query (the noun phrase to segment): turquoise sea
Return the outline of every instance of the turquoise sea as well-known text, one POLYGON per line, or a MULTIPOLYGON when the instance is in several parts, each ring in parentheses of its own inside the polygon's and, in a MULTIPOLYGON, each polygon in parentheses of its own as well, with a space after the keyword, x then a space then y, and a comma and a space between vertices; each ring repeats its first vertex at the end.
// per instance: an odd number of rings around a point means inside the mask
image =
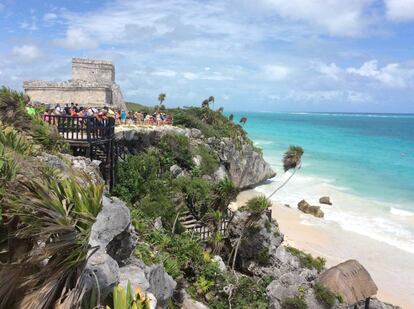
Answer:
POLYGON ((279 175, 272 180, 274 185, 263 186, 262 191, 269 191, 283 179, 281 160, 283 153, 290 144, 301 145, 305 151, 302 168, 289 184, 275 196, 275 200, 295 206, 303 197, 315 205, 321 195, 330 195, 335 207, 324 206, 325 219, 336 223, 343 229, 355 232, 382 241, 410 252, 414 253, 414 114, 364 114, 342 113, 234 113, 236 120, 243 116, 248 118, 245 128, 257 146, 263 149, 265 158, 279 175))

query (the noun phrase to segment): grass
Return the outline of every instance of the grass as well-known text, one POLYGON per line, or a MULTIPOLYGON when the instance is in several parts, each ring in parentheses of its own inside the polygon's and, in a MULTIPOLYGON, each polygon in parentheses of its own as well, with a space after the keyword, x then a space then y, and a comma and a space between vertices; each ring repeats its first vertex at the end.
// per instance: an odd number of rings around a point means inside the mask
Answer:
POLYGON ((332 291, 327 287, 321 283, 320 282, 316 282, 314 289, 315 295, 318 301, 319 301, 327 308, 331 308, 338 302, 342 303, 344 301, 343 300, 342 296, 338 295, 332 291))
POLYGON ((324 268, 326 261, 325 259, 321 257, 317 257, 315 258, 310 254, 304 252, 296 248, 288 246, 289 247, 286 247, 287 251, 298 258, 300 263, 302 267, 305 267, 309 269, 316 269, 319 273, 324 268))

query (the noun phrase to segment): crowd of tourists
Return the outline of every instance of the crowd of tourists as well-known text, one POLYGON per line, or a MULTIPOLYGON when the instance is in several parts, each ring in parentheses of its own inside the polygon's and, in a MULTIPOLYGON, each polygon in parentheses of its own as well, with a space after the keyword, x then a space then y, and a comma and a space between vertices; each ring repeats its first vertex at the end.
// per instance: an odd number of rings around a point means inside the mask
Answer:
POLYGON ((128 112, 124 110, 114 110, 106 106, 102 108, 89 107, 85 108, 77 104, 71 103, 64 106, 57 104, 51 109, 46 109, 43 115, 43 119, 48 122, 55 122, 55 116, 65 116, 70 117, 85 118, 87 117, 96 119, 98 122, 113 118, 116 125, 135 125, 154 126, 173 125, 173 116, 157 111, 153 113, 141 112, 128 112))

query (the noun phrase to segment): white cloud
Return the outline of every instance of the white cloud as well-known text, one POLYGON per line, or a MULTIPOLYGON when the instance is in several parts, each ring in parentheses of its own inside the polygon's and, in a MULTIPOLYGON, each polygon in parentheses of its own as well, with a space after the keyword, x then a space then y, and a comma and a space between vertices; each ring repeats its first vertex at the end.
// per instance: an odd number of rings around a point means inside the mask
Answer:
POLYGON ((191 72, 183 72, 182 75, 185 79, 190 80, 211 80, 220 81, 229 80, 233 80, 235 79, 231 76, 223 74, 224 73, 213 71, 215 72, 208 71, 206 72, 201 72, 197 73, 191 72))
POLYGON ((25 44, 25 45, 13 47, 12 52, 12 57, 13 57, 20 61, 25 62, 31 62, 41 57, 41 52, 39 48, 37 46, 29 44, 25 44))
POLYGON ((376 79, 385 85, 390 87, 394 87, 401 88, 406 86, 406 73, 401 67, 398 63, 392 63, 387 65, 382 68, 378 67, 378 60, 372 60, 367 62, 366 62, 359 68, 348 68, 347 72, 351 74, 358 75, 364 77, 376 79))
POLYGON ((170 77, 175 77, 177 74, 178 73, 172 70, 170 70, 166 69, 168 70, 161 70, 152 72, 151 74, 155 76, 170 77))
POLYGON ((399 21, 405 21, 414 20, 414 0, 384 0, 385 2, 386 10, 386 14, 389 19, 399 21))
POLYGON ((280 81, 286 79, 291 72, 291 69, 285 66, 279 65, 265 65, 263 69, 264 78, 266 79, 280 81))
POLYGON ((66 33, 66 37, 63 39, 58 39, 54 41, 59 45, 69 49, 91 49, 96 48, 98 47, 98 43, 88 34, 82 29, 80 28, 69 28, 66 33))
POLYGON ((343 70, 334 63, 329 64, 329 65, 322 63, 315 68, 319 71, 319 72, 326 76, 335 80, 337 80, 339 79, 339 75, 342 74, 343 70))
POLYGON ((33 31, 37 31, 38 29, 36 22, 36 20, 32 20, 32 22, 30 23, 26 22, 22 22, 20 25, 20 28, 26 30, 33 31))
POLYGON ((351 36, 357 36, 361 34, 366 25, 369 20, 369 16, 365 12, 369 7, 373 1, 371 0, 311 0, 258 0, 263 4, 280 16, 286 18, 296 21, 306 22, 311 26, 317 26, 323 29, 332 35, 351 36))
POLYGON ((51 22, 55 21, 58 17, 58 15, 52 12, 48 13, 47 13, 43 15, 43 21, 47 22, 51 22))

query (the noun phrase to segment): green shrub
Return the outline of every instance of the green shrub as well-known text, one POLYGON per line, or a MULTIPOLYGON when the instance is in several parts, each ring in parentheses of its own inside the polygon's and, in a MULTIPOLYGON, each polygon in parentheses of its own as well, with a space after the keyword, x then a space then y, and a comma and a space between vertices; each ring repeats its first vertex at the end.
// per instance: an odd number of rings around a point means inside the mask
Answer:
POLYGON ((201 164, 200 169, 201 175, 210 175, 214 173, 218 167, 219 165, 219 161, 215 156, 207 147, 203 145, 199 145, 194 152, 195 155, 200 155, 202 160, 201 159, 201 164))
POLYGON ((325 305, 324 306, 328 308, 332 308, 336 303, 337 301, 342 302, 342 296, 338 295, 332 291, 327 287, 321 283, 317 281, 314 287, 315 295, 318 301, 325 305))
POLYGON ((213 200, 212 191, 212 184, 208 181, 201 178, 195 177, 192 178, 188 177, 179 177, 173 180, 174 192, 179 192, 183 197, 187 206, 196 218, 200 219, 206 214, 212 204, 213 200))
POLYGON ((269 264, 270 260, 269 250, 267 248, 263 248, 262 250, 258 252, 256 256, 256 260, 259 264, 264 266, 269 264))
POLYGON ((164 156, 170 159, 181 167, 187 169, 191 169, 193 166, 192 155, 189 138, 182 134, 169 133, 164 135, 161 139, 159 146, 160 150, 164 156))
POLYGON ((296 248, 287 246, 286 249, 293 255, 299 258, 299 261, 302 267, 305 267, 311 269, 317 269, 315 270, 320 271, 324 268, 326 261, 324 258, 320 257, 316 257, 316 258, 312 257, 312 255, 304 252, 296 248))
POLYGON ((304 297, 296 296, 284 299, 282 302, 281 308, 284 309, 307 309, 308 307, 306 303, 303 298, 304 297))
POLYGON ((260 214, 264 212, 266 210, 271 207, 271 202, 264 195, 260 195, 249 199, 244 207, 243 205, 243 210, 249 211, 251 213, 256 214, 260 214))

